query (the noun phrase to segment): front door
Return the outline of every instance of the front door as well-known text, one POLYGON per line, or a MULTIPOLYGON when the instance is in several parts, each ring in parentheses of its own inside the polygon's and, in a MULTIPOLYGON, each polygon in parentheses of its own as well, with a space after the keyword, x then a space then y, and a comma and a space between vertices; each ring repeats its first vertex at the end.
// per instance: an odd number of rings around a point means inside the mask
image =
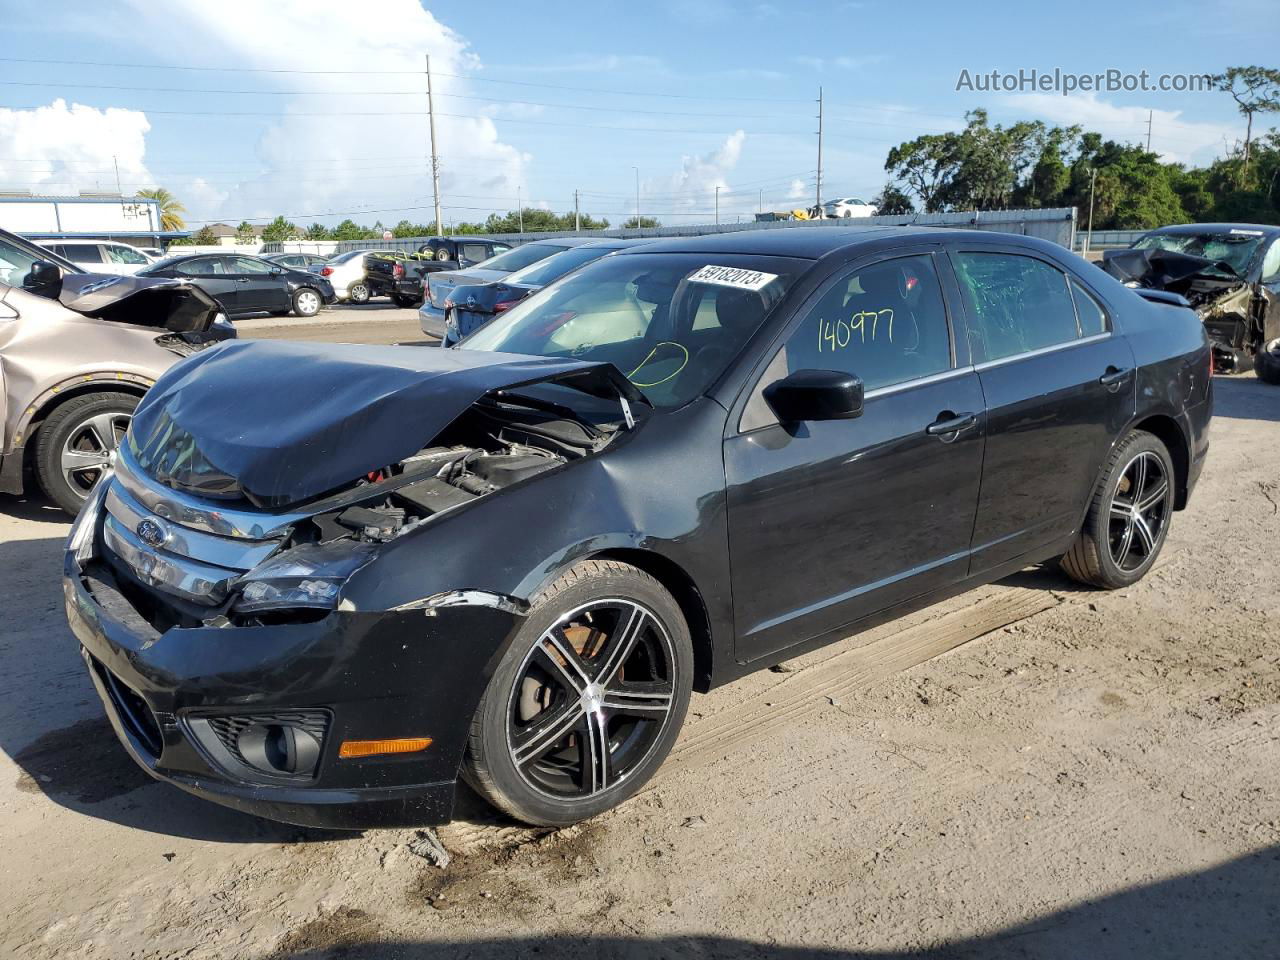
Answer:
POLYGON ((224 312, 230 316, 236 315, 244 309, 240 305, 240 287, 231 271, 230 263, 234 258, 228 256, 210 255, 182 262, 174 271, 178 275, 190 278, 198 286, 218 301, 224 312))
POLYGON ((984 403, 978 379, 965 357, 958 365, 933 253, 919 253, 843 268, 801 308, 785 342, 751 392, 736 432, 725 440, 730 555, 739 661, 752 661, 855 622, 878 611, 962 579, 966 573, 984 446, 984 403), (857 374, 865 385, 864 413, 856 419, 783 425, 776 421, 761 394, 767 385, 799 369, 834 369, 857 374))
POLYGON ((233 257, 232 268, 238 288, 239 311, 243 313, 287 310, 290 305, 287 283, 280 268, 267 262, 248 257, 233 257))
POLYGON ((1081 281, 1045 259, 992 249, 962 249, 951 254, 965 307, 973 355, 986 399, 988 436, 974 536, 974 574, 1057 544, 1077 530, 1112 442, 1134 415, 1136 399, 1135 359, 1126 340, 1114 332, 1107 312, 1081 281))

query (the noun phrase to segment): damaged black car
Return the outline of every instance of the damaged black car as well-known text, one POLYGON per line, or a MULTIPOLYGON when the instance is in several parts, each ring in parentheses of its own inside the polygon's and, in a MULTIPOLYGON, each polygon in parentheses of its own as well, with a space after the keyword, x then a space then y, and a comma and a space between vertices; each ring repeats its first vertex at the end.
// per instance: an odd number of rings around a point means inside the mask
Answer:
POLYGON ((1280 385, 1280 227, 1252 224, 1191 224, 1166 227, 1143 235, 1129 250, 1104 251, 1102 268, 1128 286, 1161 291, 1184 298, 1203 320, 1213 345, 1216 370, 1223 373, 1245 372, 1252 367, 1260 381, 1280 385))
POLYGON ((273 342, 232 343, 188 359, 160 379, 138 410, 109 482, 100 484, 69 536, 64 577, 67 615, 113 727, 133 758, 154 776, 216 802, 292 823, 344 827, 441 823, 450 819, 459 776, 496 807, 529 824, 570 824, 619 804, 651 779, 677 737, 692 695, 1046 559, 1059 558, 1070 575, 1104 589, 1130 585, 1151 569, 1204 464, 1211 407, 1210 351, 1203 326, 1188 308, 1145 299, 1053 245, 1031 238, 962 231, 879 228, 775 230, 664 240, 599 259, 541 289, 450 350, 273 342))

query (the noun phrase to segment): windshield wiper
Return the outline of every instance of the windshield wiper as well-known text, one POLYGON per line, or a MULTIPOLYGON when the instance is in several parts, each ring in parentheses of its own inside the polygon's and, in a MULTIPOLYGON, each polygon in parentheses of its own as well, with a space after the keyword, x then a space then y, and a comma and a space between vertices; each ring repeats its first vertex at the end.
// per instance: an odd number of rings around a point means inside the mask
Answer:
POLYGON ((574 421, 581 425, 593 439, 599 439, 605 435, 597 426, 570 407, 551 401, 529 395, 514 393, 504 390, 498 390, 493 393, 494 397, 512 404, 554 414, 574 421))

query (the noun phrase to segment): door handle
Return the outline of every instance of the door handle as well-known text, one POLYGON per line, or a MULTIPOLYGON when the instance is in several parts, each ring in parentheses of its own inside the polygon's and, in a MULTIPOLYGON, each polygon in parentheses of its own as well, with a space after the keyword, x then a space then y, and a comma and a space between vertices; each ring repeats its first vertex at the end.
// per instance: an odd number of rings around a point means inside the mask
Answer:
POLYGON ((931 436, 942 437, 958 433, 975 425, 977 421, 977 414, 971 413, 952 415, 948 411, 940 415, 948 418, 937 420, 926 427, 926 433, 931 436))
POLYGON ((1111 392, 1115 392, 1129 377, 1132 372, 1132 369, 1120 369, 1113 366, 1109 366, 1104 374, 1100 377, 1098 382, 1102 385, 1108 388, 1111 392))
POLYGON ((236 283, 249 283, 251 279, 247 278, 236 278, 236 283))

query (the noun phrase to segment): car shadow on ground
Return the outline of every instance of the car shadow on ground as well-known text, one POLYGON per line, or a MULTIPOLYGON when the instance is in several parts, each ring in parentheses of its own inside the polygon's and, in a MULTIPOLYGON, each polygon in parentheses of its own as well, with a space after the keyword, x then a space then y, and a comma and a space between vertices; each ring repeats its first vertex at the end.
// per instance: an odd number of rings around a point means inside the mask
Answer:
MULTIPOLYGON (((716 936, 662 937, 625 937, 554 935, 537 938, 411 941, 381 935, 378 916, 346 906, 293 930, 270 956, 279 960, 439 960, 465 957, 469 960, 520 960, 533 957, 560 960, 606 960, 770 958, 785 960, 1019 960, 1130 960, 1152 956, 1172 960, 1260 960, 1275 957, 1280 935, 1280 846, 1273 846, 1204 870, 1110 893, 979 937, 955 940, 924 949, 903 951, 789 946, 716 936)), ((797 940, 807 926, 803 916, 795 917, 797 940)))
POLYGON ((1280 387, 1264 383, 1252 375, 1230 376, 1214 376, 1214 416, 1231 419, 1243 419, 1267 422, 1280 422, 1280 387))

